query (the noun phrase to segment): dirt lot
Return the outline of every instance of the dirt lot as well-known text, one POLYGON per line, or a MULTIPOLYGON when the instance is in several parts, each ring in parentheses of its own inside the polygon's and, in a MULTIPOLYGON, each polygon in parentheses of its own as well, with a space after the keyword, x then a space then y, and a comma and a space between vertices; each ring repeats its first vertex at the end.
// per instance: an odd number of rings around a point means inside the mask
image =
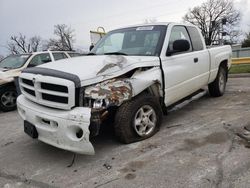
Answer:
POLYGON ((111 134, 103 134, 92 141, 96 150, 96 155, 90 156, 76 155, 72 165, 74 154, 53 147, 32 139, 23 133, 23 124, 16 112, 0 113, 0 187, 123 187, 191 187, 237 187, 241 188, 250 187, 250 150, 245 142, 233 134, 250 122, 250 78, 230 78, 226 94, 220 98, 211 98, 205 95, 181 108, 171 112, 165 117, 160 131, 152 138, 142 142, 127 145, 119 144, 111 134))

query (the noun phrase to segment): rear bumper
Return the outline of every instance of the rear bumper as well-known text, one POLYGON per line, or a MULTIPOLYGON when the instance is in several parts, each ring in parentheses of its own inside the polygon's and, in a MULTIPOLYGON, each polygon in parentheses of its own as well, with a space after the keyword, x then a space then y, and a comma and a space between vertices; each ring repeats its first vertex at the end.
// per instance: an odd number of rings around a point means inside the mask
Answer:
POLYGON ((17 100, 18 111, 23 120, 28 121, 36 127, 38 134, 38 139, 46 143, 59 148, 82 154, 87 154, 92 155, 95 153, 92 145, 89 140, 89 129, 91 112, 90 108, 81 107, 77 107, 72 110, 61 110, 49 108, 34 103, 27 99, 22 95, 20 95, 17 100))

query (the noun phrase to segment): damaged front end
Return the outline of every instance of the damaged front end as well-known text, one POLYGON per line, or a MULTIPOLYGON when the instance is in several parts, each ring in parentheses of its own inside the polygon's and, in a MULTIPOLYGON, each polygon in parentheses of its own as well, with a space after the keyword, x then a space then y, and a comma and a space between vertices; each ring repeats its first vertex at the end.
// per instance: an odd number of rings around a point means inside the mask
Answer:
POLYGON ((132 98, 133 94, 133 89, 131 84, 128 79, 123 79, 115 78, 117 79, 113 79, 102 82, 88 87, 86 87, 84 97, 84 106, 92 109, 91 112, 91 119, 90 130, 91 136, 97 136, 99 133, 100 127, 103 121, 104 121, 108 118, 112 118, 113 113, 115 109, 121 105, 124 101, 129 100, 132 98))
POLYGON ((108 80, 101 83, 99 83, 95 85, 87 87, 85 91, 85 104, 95 109, 106 108, 112 106, 120 106, 125 100, 129 100, 132 96, 133 95, 132 90, 133 89, 131 83, 126 79, 111 79, 113 80, 108 80))
MULTIPOLYGON (((37 136, 38 140, 59 148, 77 153, 84 154, 93 155, 95 152, 92 144, 90 143, 89 138, 90 133, 89 128, 91 112, 91 108, 77 107, 69 111, 61 110, 54 109, 39 105, 32 102, 27 99, 22 95, 17 98, 18 111, 24 122, 28 122, 29 126, 35 128, 37 132, 37 136)), ((27 125, 24 130, 28 134, 27 130, 27 125)))
MULTIPOLYGON (((117 109, 125 102, 130 100, 137 95, 145 91, 149 92, 158 97, 162 97, 161 72, 159 66, 148 66, 146 67, 139 67, 125 71, 121 74, 114 76, 107 67, 103 68, 97 73, 102 79, 101 81, 97 80, 87 85, 81 83, 79 78, 71 74, 64 75, 66 78, 56 78, 50 74, 46 69, 41 72, 41 67, 38 72, 23 73, 19 79, 24 79, 25 83, 21 80, 21 86, 27 89, 40 84, 46 82, 46 86, 55 86, 62 85, 65 90, 55 91, 53 87, 40 88, 38 91, 36 86, 34 89, 37 94, 44 93, 56 96, 52 98, 46 98, 41 101, 40 95, 33 95, 22 90, 23 94, 19 96, 17 101, 19 115, 26 121, 35 126, 38 133, 38 139, 44 142, 59 148, 78 153, 91 155, 95 153, 94 148, 90 141, 90 137, 98 135, 101 127, 106 120, 111 123, 117 109), (57 100, 63 97, 68 99, 68 104, 62 104, 57 100), (31 81, 35 79, 35 84, 31 81), (45 99, 53 101, 44 101, 45 99), (63 105, 67 107, 62 108, 63 105)), ((54 74, 57 73, 58 77, 63 74, 60 72, 50 71, 54 74)), ((119 67, 113 66, 113 68, 121 69, 119 67)))
POLYGON ((99 134, 100 127, 103 122, 108 119, 112 120, 116 110, 121 105, 125 102, 132 99, 133 97, 146 90, 154 95, 158 97, 162 97, 161 81, 160 74, 154 74, 159 72, 159 67, 149 67, 147 68, 142 68, 131 71, 126 74, 119 77, 108 80, 89 86, 85 88, 84 97, 84 102, 83 106, 91 108, 91 117, 90 132, 91 136, 95 136, 99 134))

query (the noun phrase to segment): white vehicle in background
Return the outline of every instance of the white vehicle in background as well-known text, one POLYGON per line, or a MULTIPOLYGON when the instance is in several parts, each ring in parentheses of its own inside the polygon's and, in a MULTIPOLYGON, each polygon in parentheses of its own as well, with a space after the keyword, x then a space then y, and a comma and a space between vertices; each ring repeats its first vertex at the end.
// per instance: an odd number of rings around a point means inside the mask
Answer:
POLYGON ((197 91, 201 88, 208 85, 210 95, 216 97, 222 96, 225 90, 228 72, 231 64, 231 46, 224 46, 207 49, 203 38, 198 28, 192 25, 169 23, 157 23, 159 24, 140 25, 114 30, 108 33, 97 43, 88 56, 62 60, 62 61, 43 65, 29 69, 24 70, 20 76, 19 81, 22 94, 17 98, 18 111, 24 122, 24 131, 32 137, 59 148, 83 154, 94 154, 94 149, 88 137, 98 135, 100 128, 105 120, 113 120, 116 137, 123 143, 129 143, 149 138, 159 130, 163 113, 170 106, 197 91))
POLYGON ((46 63, 50 62, 71 57, 75 57, 81 55, 81 54, 75 52, 57 51, 45 51, 41 52, 37 52, 17 55, 11 55, 0 61, 0 110, 4 111, 8 111, 13 110, 16 108, 16 99, 17 95, 16 88, 14 81, 14 78, 19 76, 21 73, 21 71, 28 67, 32 67, 46 63))

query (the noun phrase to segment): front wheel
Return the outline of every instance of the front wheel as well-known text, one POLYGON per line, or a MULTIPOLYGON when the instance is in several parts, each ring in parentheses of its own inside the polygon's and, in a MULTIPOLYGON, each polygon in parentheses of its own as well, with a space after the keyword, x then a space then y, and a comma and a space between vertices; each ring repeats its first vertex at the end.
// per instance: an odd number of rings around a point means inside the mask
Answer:
POLYGON ((208 85, 209 92, 211 96, 216 97, 222 96, 224 94, 226 86, 227 79, 227 75, 225 74, 227 74, 225 68, 221 67, 220 67, 216 78, 213 82, 208 85))
POLYGON ((130 143, 138 141, 143 140, 152 136, 158 131, 161 123, 162 115, 162 110, 160 106, 159 102, 156 97, 145 95, 140 95, 129 101, 128 101, 121 105, 118 109, 115 118, 115 133, 118 139, 123 143, 130 143))

